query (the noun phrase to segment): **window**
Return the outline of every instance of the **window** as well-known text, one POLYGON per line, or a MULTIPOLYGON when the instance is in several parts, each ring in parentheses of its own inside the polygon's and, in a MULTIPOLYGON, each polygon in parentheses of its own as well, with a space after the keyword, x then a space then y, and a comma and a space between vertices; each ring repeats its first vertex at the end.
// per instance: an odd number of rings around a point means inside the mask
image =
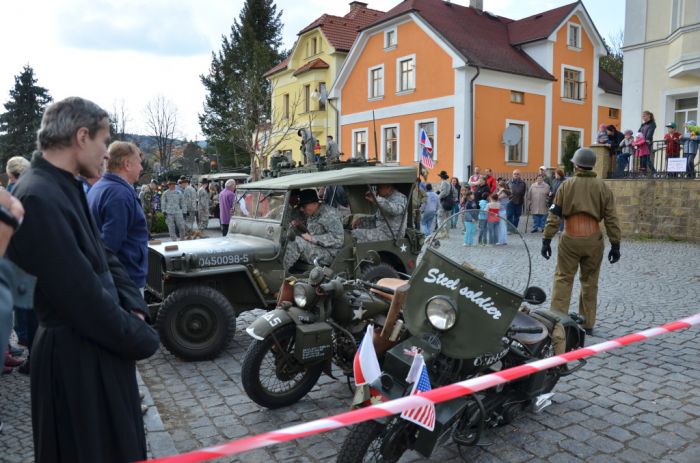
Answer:
POLYGON ((358 158, 367 158, 367 131, 368 130, 364 129, 353 131, 353 157, 358 158))
POLYGON ((570 48, 574 48, 579 49, 581 48, 581 26, 573 23, 569 23, 568 28, 567 43, 570 48))
POLYGON ((370 68, 369 73, 369 89, 368 98, 370 99, 383 97, 384 93, 384 83, 383 78, 384 70, 383 65, 372 68, 370 68))
POLYGON ((511 91, 511 100, 509 100, 513 103, 520 104, 524 104, 524 94, 523 92, 515 91, 511 91))
POLYGON ((324 111, 326 108, 325 98, 327 97, 327 93, 326 84, 325 82, 320 82, 319 85, 318 89, 319 97, 318 107, 319 111, 324 111))
POLYGON ((422 154, 422 147, 418 141, 420 138, 420 133, 421 129, 425 130, 427 136, 433 149, 432 156, 433 161, 437 160, 438 148, 436 142, 437 122, 436 118, 431 120, 417 121, 416 126, 415 141, 416 139, 416 155, 415 160, 419 161, 422 154))
POLYGON ((608 108, 608 113, 609 118, 614 119, 618 119, 619 117, 619 109, 613 108, 608 108))
POLYGON ((679 98, 675 100, 674 116, 674 120, 679 131, 684 131, 684 127, 688 120, 692 120, 697 121, 698 117, 698 97, 691 97, 689 98, 679 98))
POLYGON ((506 145, 506 162, 515 163, 526 163, 526 158, 524 148, 526 146, 526 123, 521 122, 517 123, 508 121, 506 127, 515 127, 521 133, 517 143, 510 145, 506 145))
POLYGON ((310 89, 310 85, 308 84, 304 86, 304 112, 309 112, 310 110, 310 96, 311 94, 310 89))
POLYGON ((566 154, 567 150, 573 150, 578 149, 581 145, 581 141, 583 138, 583 130, 576 128, 560 128, 560 146, 559 159, 558 163, 561 165, 564 154, 566 154))
POLYGON ((384 37, 384 48, 387 49, 391 48, 396 47, 397 43, 397 32, 395 28, 385 32, 384 37))
POLYGON ((583 82, 583 71, 565 67, 563 70, 563 87, 562 98, 580 101, 584 99, 585 82, 583 82))
POLYGON ((671 20, 670 33, 672 33, 677 29, 682 26, 682 22, 683 0, 672 0, 671 11, 671 20))
POLYGON ((285 120, 289 118, 289 94, 283 94, 282 99, 282 116, 285 120))
POLYGON ((388 163, 399 162, 399 136, 398 138, 399 131, 398 126, 386 126, 382 128, 382 152, 383 162, 388 163))
POLYGON ((415 56, 400 58, 397 61, 397 66, 398 70, 397 75, 397 92, 411 91, 415 89, 415 56))
POLYGON ((311 38, 308 43, 308 55, 309 57, 314 55, 318 53, 318 39, 316 38, 311 38))

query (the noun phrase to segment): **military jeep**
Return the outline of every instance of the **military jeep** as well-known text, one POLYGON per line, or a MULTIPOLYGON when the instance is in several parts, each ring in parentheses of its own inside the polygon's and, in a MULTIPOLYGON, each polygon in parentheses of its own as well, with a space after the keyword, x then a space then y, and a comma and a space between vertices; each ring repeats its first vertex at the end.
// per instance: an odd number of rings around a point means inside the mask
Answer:
MULTIPOLYGON (((234 333, 237 314, 255 308, 274 308, 282 281, 289 275, 281 268, 286 246, 293 237, 290 221, 298 212, 293 206, 294 198, 301 189, 342 187, 345 194, 347 207, 339 206, 340 215, 345 216, 344 245, 331 265, 332 271, 372 280, 412 273, 424 237, 413 225, 411 194, 415 186, 416 170, 411 167, 349 167, 344 169, 312 173, 305 173, 267 179, 238 186, 237 195, 242 198, 234 206, 227 236, 189 241, 150 243, 149 247, 146 297, 164 346, 173 354, 185 360, 194 361, 214 358, 223 350, 234 333), (376 208, 363 197, 371 186, 390 182, 409 199, 404 218, 407 223, 406 233, 389 240, 359 243, 352 237, 350 223, 360 214, 373 214, 376 208)), ((289 271, 294 275, 303 276, 313 265, 298 264, 289 271)))

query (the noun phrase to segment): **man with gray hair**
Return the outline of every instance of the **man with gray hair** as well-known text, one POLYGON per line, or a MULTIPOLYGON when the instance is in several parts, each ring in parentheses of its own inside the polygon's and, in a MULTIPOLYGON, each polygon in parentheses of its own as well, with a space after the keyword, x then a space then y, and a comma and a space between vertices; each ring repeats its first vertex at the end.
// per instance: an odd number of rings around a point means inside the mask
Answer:
POLYGON ((240 214, 244 216, 248 216, 248 212, 246 206, 244 196, 238 196, 236 192, 236 182, 232 179, 228 179, 225 184, 225 187, 219 195, 220 211, 220 223, 223 237, 227 235, 231 217, 235 205, 237 202, 240 209, 240 214))
POLYGON ((159 347, 158 333, 144 321, 148 308, 139 291, 116 256, 104 243, 89 211, 78 174, 88 178, 96 177, 108 156, 109 122, 107 112, 92 102, 78 97, 71 97, 53 104, 44 113, 38 133, 38 146, 42 154, 23 175, 14 192, 26 211, 22 225, 16 232, 6 254, 22 270, 37 278, 34 306, 40 325, 33 343, 30 387, 35 462, 60 462, 134 461, 146 459, 146 445, 135 366, 136 361, 150 357, 159 347))
POLYGON ((7 162, 6 167, 6 173, 8 176, 8 183, 6 188, 8 192, 12 192, 15 184, 18 180, 21 174, 30 166, 30 162, 25 158, 21 156, 15 156, 10 158, 7 162))

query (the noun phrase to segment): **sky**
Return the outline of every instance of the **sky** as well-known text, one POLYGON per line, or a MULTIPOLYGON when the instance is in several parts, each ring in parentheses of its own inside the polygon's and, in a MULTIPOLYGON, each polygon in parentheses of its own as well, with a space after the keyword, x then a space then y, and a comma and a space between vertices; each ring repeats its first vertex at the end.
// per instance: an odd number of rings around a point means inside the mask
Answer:
MULTIPOLYGON (((33 68, 39 85, 47 88, 56 101, 69 96, 81 96, 92 100, 110 112, 122 106, 126 111, 126 132, 148 134, 144 109, 148 102, 162 94, 174 104, 178 112, 177 136, 189 139, 202 139, 197 116, 201 113, 205 95, 199 76, 208 72, 212 52, 219 51, 222 35, 229 35, 234 19, 238 18, 243 0, 0 0, 0 103, 6 103, 15 78, 27 63, 33 68)), ((282 13, 284 48, 291 49, 298 31, 324 13, 342 16, 349 11, 348 2, 335 0, 275 0, 282 13)), ((602 36, 606 39, 622 30, 624 25, 624 0, 584 0, 584 4, 602 36)), ((517 19, 572 2, 572 0, 483 0, 484 9, 502 16, 517 19)), ((369 7, 385 11, 398 4, 399 0, 365 0, 369 7)), ((452 3, 467 5, 469 0, 457 0, 452 3)))

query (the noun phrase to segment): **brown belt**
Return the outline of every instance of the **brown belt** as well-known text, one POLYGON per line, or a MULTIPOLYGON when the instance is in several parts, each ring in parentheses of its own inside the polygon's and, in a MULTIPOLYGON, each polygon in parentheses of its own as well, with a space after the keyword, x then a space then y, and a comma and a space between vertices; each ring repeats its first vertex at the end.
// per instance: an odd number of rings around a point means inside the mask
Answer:
POLYGON ((564 231, 569 235, 573 237, 586 237, 592 235, 600 230, 598 221, 591 216, 585 213, 578 213, 565 218, 565 224, 564 231))

